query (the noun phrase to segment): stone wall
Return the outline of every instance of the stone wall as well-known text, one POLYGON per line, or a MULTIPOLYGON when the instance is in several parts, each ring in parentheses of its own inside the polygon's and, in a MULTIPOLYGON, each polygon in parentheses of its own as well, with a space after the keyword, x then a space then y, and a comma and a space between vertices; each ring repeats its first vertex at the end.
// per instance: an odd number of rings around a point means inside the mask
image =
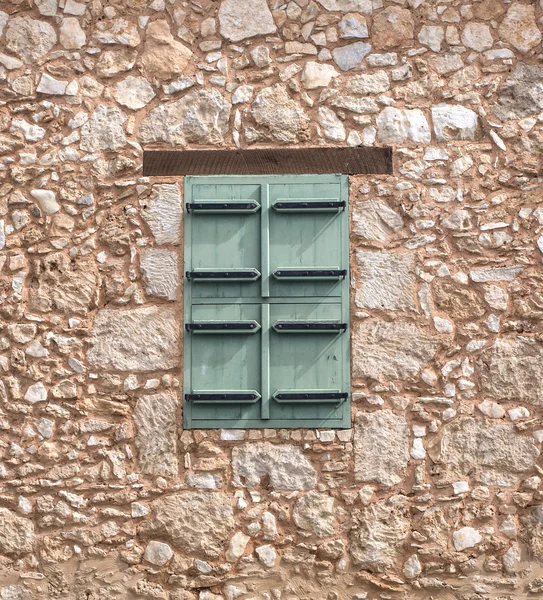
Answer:
POLYGON ((150 598, 176 600, 462 600, 538 598, 543 591, 543 496, 540 451, 543 440, 543 187, 540 175, 543 140, 543 1, 486 0, 246 0, 2 0, 0 12, 0 598, 94 600, 150 598), (142 178, 142 148, 394 145, 395 176, 351 177, 353 429, 349 430, 182 431, 181 424, 181 261, 182 181, 142 178))

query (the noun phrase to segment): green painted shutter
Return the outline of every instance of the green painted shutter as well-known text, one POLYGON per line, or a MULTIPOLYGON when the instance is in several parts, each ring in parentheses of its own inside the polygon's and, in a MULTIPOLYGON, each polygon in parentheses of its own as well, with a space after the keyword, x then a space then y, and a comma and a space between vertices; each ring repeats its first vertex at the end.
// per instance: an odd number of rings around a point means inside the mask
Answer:
POLYGON ((348 181, 346 176, 301 176, 229 177, 185 177, 184 396, 184 428, 344 428, 350 426, 349 260, 348 243, 348 181))

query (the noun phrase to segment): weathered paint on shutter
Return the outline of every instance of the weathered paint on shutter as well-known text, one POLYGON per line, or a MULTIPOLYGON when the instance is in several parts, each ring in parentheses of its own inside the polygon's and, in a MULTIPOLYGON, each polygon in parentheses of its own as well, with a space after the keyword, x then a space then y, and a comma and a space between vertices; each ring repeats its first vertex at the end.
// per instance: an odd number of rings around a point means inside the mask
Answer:
POLYGON ((350 427, 350 391, 348 239, 348 182, 346 176, 328 176, 190 177, 185 178, 185 259, 184 424, 186 428, 261 428, 350 427))

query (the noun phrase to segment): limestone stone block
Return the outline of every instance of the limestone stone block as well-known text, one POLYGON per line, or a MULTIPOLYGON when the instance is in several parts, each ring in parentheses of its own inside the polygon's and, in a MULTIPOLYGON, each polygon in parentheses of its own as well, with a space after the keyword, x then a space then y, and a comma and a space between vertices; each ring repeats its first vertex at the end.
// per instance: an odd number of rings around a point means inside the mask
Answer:
POLYGON ((217 492, 192 491, 172 494, 150 502, 151 514, 146 522, 142 525, 141 529, 144 534, 160 536, 170 541, 178 550, 188 553, 200 554, 210 559, 217 559, 222 551, 234 527, 233 511, 230 498, 224 494, 217 492))
POLYGON ((31 520, 20 516, 8 509, 2 507, 0 510, 0 553, 12 557, 18 557, 33 551, 36 540, 34 526, 31 520))
POLYGON ((159 79, 170 79, 185 72, 187 66, 192 56, 192 51, 182 43, 174 38, 171 32, 168 22, 164 18, 150 23, 146 29, 146 33, 144 49, 142 57, 142 64, 149 77, 155 77, 159 79))
POLYGON ((489 422, 471 417, 462 417, 444 426, 436 438, 428 444, 428 454, 439 468, 439 482, 448 484, 469 478, 485 485, 509 486, 518 483, 533 467, 540 453, 531 437, 518 432, 512 423, 489 422))
POLYGON ((514 70, 498 90, 498 101, 492 105, 493 113, 501 120, 520 119, 539 113, 543 108, 543 66, 533 65, 518 62, 514 70))
POLYGON ((293 519, 295 523, 299 528, 310 532, 314 534, 318 537, 328 537, 334 535, 335 528, 334 505, 334 498, 326 494, 315 492, 310 492, 298 499, 293 510, 293 519))
POLYGON ((176 299, 179 282, 178 265, 178 257, 177 252, 159 248, 157 249, 148 249, 143 252, 140 257, 140 266, 147 285, 146 289, 146 293, 151 296, 160 297, 172 301, 176 299))
POLYGON ((102 309, 96 314, 87 357, 93 367, 123 371, 149 371, 170 369, 178 365, 180 359, 179 348, 179 334, 176 314, 173 307, 162 305, 158 306, 148 306, 132 309, 102 309))
POLYGON ((220 32, 222 36, 233 42, 238 42, 245 39, 260 35, 265 35, 275 33, 276 27, 271 13, 266 0, 245 0, 241 3, 237 0, 223 0, 220 6, 218 15, 220 32))
POLYGON ((492 346, 482 352, 478 362, 478 366, 483 392, 498 400, 511 400, 522 401, 537 406, 543 405, 543 344, 535 340, 519 336, 497 338, 492 346))
POLYGON ((251 108, 251 114, 262 134, 270 139, 284 143, 291 143, 308 139, 309 135, 309 119, 300 105, 290 97, 285 88, 280 83, 263 89, 257 94, 251 108))
POLYGON ((387 204, 383 200, 370 200, 354 205, 352 214, 353 222, 353 231, 355 235, 365 240, 380 242, 385 242, 389 237, 403 228, 403 220, 399 213, 394 210, 387 204))
POLYGON ((175 145, 185 145, 189 143, 202 144, 219 144, 223 142, 228 129, 231 105, 221 94, 217 89, 193 89, 180 99, 173 102, 165 103, 150 111, 139 127, 138 134, 140 141, 144 143, 163 142, 175 145))
POLYGON ((152 475, 161 476, 175 477, 178 471, 177 450, 177 398, 174 392, 162 392, 160 393, 139 397, 134 412, 134 419, 137 430, 135 441, 138 451, 138 456, 140 467, 143 473, 152 475))
POLYGON ((451 105, 442 103, 432 107, 432 116, 435 134, 438 141, 445 142, 455 140, 470 140, 479 139, 482 134, 482 127, 479 116, 472 110, 460 105, 451 105))
POLYGON ((385 487, 389 487, 398 484, 404 479, 409 459, 409 427, 404 415, 398 415, 387 409, 364 413, 358 413, 356 419, 354 443, 355 477, 357 482, 375 482, 385 487))
POLYGON ((34 19, 27 15, 12 17, 9 21, 5 31, 6 47, 13 53, 26 63, 36 63, 46 55, 53 48, 57 41, 57 36, 55 30, 51 24, 45 21, 41 21, 34 19))
POLYGON ((416 310, 416 304, 415 300, 417 291, 414 254, 402 252, 395 253, 382 251, 376 252, 364 252, 360 251, 355 254, 359 272, 359 278, 357 278, 355 301, 359 308, 394 310, 416 310))
POLYGON ((443 336, 438 337, 432 334, 430 330, 412 322, 390 322, 377 319, 372 319, 354 326, 352 332, 352 340, 353 362, 352 371, 354 377, 364 377, 377 380, 386 379, 405 379, 412 378, 419 374, 426 365, 435 355, 440 347, 447 338, 443 336))
POLYGON ((269 477, 270 485, 275 490, 310 490, 316 485, 315 469, 299 447, 289 444, 276 445, 268 442, 258 442, 252 444, 248 444, 232 448, 232 459, 233 479, 239 484, 245 483, 249 487, 259 486, 262 477, 269 477))
POLYGON ((387 499, 379 500, 362 509, 355 519, 355 524, 350 533, 351 544, 350 549, 351 557, 358 568, 380 572, 385 572, 391 569, 402 554, 410 529, 410 522, 408 504, 408 497, 401 495, 396 495, 387 499))
POLYGON ((181 196, 179 188, 177 184, 158 184, 152 187, 152 194, 150 199, 146 199, 140 203, 142 206, 142 216, 151 230, 157 244, 168 244, 179 245, 181 237, 181 222, 183 211, 181 196))
POLYGON ((89 152, 94 152, 104 150, 116 150, 126 145, 127 142, 123 126, 127 118, 126 114, 118 108, 114 106, 98 105, 93 112, 88 120, 81 129, 81 136, 80 149, 89 152))

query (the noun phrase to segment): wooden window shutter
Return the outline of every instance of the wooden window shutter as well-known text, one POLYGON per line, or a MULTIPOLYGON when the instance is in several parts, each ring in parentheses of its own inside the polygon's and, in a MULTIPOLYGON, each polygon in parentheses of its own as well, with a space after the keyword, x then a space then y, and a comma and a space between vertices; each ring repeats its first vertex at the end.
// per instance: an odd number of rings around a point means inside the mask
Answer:
POLYGON ((295 176, 185 177, 184 398, 184 428, 344 428, 350 426, 350 388, 348 208, 348 178, 340 175, 299 175, 295 176))

